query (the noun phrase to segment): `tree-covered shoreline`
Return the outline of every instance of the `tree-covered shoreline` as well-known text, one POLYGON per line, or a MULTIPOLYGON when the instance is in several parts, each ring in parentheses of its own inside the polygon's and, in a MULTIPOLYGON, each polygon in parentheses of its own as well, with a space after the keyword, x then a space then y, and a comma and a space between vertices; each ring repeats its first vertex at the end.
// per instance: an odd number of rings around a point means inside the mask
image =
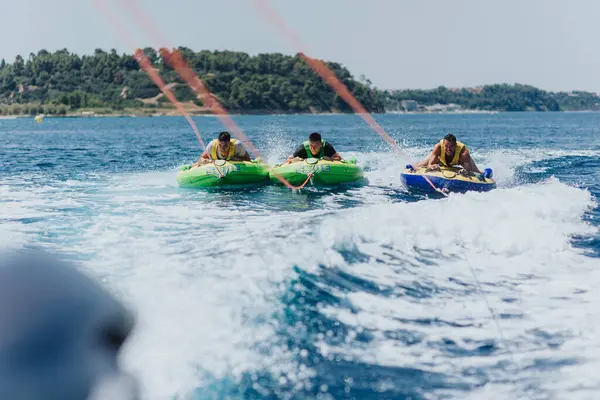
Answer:
MULTIPOLYGON (((132 54, 120 54, 113 50, 96 49, 93 54, 80 56, 63 49, 52 53, 43 49, 26 57, 18 56, 11 62, 0 60, 0 116, 54 115, 73 116, 100 115, 175 115, 179 113, 140 67, 132 54)), ((293 56, 276 53, 252 55, 231 51, 195 51, 180 46, 180 51, 193 69, 228 111, 237 114, 265 114, 350 113, 352 109, 297 55, 293 56)), ((443 87, 427 90, 412 89, 391 91, 378 89, 366 78, 355 79, 347 68, 336 62, 326 62, 368 111, 374 113, 406 111, 419 112, 470 111, 584 111, 600 109, 600 96, 589 92, 549 92, 527 85, 494 84, 473 88, 449 88, 443 87)), ((143 51, 188 113, 195 115, 211 113, 171 67, 161 58, 159 50, 147 48, 143 51)))
POLYGON ((441 87, 429 90, 406 90, 386 91, 386 110, 391 111, 431 111, 448 109, 459 110, 498 111, 513 112, 536 111, 542 112, 551 111, 588 111, 600 109, 600 97, 595 93, 581 91, 565 92, 551 92, 539 89, 529 85, 517 84, 496 84, 470 88, 451 88, 441 87))
MULTIPOLYGON (((80 110, 93 110, 100 113, 127 112, 155 114, 175 112, 173 107, 131 54, 119 54, 114 50, 108 52, 98 49, 91 55, 78 56, 65 49, 51 53, 41 49, 37 54, 31 53, 27 59, 19 56, 11 63, 0 61, 0 115, 33 115, 39 113, 63 115, 80 110)), ((242 52, 224 51, 205 51, 195 52, 186 48, 178 48, 191 67, 226 108, 233 113, 308 113, 351 112, 351 110, 299 56, 291 56, 275 53, 252 56, 242 52)), ((147 48, 143 51, 162 78, 190 114, 210 113, 184 81, 160 56, 158 50, 147 48)), ((385 95, 368 84, 356 81, 346 68, 337 63, 326 63, 346 85, 357 99, 371 112, 384 112, 385 95)))

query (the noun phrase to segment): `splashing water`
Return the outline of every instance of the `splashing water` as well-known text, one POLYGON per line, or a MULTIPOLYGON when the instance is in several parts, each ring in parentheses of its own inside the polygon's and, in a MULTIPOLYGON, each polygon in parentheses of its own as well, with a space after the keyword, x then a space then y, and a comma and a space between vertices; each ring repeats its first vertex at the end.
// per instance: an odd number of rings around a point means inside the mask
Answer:
MULTIPOLYGON (((444 131, 452 131, 468 145, 479 168, 492 167, 499 186, 494 192, 453 195, 446 199, 422 201, 402 187, 397 176, 406 163, 354 116, 305 116, 235 117, 270 163, 282 161, 313 131, 320 131, 346 159, 355 156, 369 178, 369 185, 339 189, 310 189, 295 193, 273 186, 243 191, 211 192, 179 189, 174 180, 178 165, 196 160, 200 149, 183 121, 172 118, 49 120, 33 129, 26 120, 6 121, 0 132, 4 145, 0 152, 5 162, 0 170, 1 238, 3 245, 42 245, 78 260, 137 311, 140 323, 122 361, 141 378, 145 398, 325 398, 585 398, 596 386, 594 370, 600 358, 594 327, 600 319, 595 306, 599 250, 597 201, 600 185, 598 117, 594 115, 503 115, 489 116, 381 116, 381 122, 414 161, 425 157, 444 131), (581 129, 566 143, 549 140, 544 130, 550 118, 554 129, 568 128, 576 118, 581 129), (506 340, 502 339, 470 271, 474 270, 506 340)), ((202 133, 222 130, 215 118, 195 118, 202 133)))

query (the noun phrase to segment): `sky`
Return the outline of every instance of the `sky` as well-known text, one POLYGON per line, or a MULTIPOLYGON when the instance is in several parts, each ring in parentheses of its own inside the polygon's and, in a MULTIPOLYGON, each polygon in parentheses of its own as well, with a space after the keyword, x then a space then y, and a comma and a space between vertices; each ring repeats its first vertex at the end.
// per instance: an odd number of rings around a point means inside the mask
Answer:
POLYGON ((302 48, 279 30, 274 18, 265 17, 259 0, 137 0, 137 11, 134 15, 124 6, 129 0, 100 0, 135 39, 129 41, 113 27, 115 18, 107 18, 94 0, 1 0, 3 36, 0 56, 11 62, 17 54, 26 56, 43 48, 49 51, 65 48, 79 54, 90 54, 97 48, 130 53, 134 47, 186 46, 196 51, 205 49, 245 51, 251 54, 274 52, 293 54, 302 49, 309 56, 342 63, 357 77, 364 75, 380 89, 433 88, 442 85, 449 87, 468 87, 496 83, 524 83, 548 90, 584 90, 600 92, 600 47, 596 39, 600 37, 600 0, 345 0, 269 0, 271 4, 300 39, 302 48), (138 18, 145 15, 158 26, 159 38, 135 24, 138 18))

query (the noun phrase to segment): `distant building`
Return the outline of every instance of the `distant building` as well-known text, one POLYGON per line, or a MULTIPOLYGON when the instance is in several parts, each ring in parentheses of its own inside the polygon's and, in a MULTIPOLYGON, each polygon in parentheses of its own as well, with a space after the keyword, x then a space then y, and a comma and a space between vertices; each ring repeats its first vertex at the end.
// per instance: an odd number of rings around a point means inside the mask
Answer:
POLYGON ((407 111, 416 111, 418 108, 418 104, 416 101, 412 100, 405 100, 401 102, 401 106, 407 111))
POLYGON ((452 112, 461 111, 462 107, 459 105, 451 103, 452 104, 437 104, 430 106, 426 107, 426 111, 436 113, 445 112, 452 112))

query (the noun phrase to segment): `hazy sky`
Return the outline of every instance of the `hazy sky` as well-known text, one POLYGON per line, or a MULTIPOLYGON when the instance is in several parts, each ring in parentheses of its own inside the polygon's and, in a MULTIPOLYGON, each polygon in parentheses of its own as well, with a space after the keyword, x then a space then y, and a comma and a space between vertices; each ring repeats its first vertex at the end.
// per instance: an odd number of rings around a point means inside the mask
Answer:
MULTIPOLYGON (((525 83, 551 90, 588 90, 600 92, 600 0, 348 0, 270 0, 306 44, 308 55, 342 63, 357 77, 363 73, 379 88, 430 88, 442 85, 450 87, 471 86, 493 83, 525 83)), ((264 18, 254 0, 139 0, 144 9, 150 13, 171 45, 182 45, 195 49, 229 49, 252 53, 269 52, 296 53, 297 49, 282 37, 274 24, 264 18)), ((76 53, 92 53, 95 48, 115 48, 120 52, 131 50, 91 0, 1 0, 3 36, 0 56, 12 61, 17 53, 25 56, 42 48, 52 51, 64 47, 76 53)), ((134 19, 121 4, 127 0, 103 0, 133 29, 134 19)), ((138 34, 136 40, 137 47, 160 46, 151 37, 138 34)))

